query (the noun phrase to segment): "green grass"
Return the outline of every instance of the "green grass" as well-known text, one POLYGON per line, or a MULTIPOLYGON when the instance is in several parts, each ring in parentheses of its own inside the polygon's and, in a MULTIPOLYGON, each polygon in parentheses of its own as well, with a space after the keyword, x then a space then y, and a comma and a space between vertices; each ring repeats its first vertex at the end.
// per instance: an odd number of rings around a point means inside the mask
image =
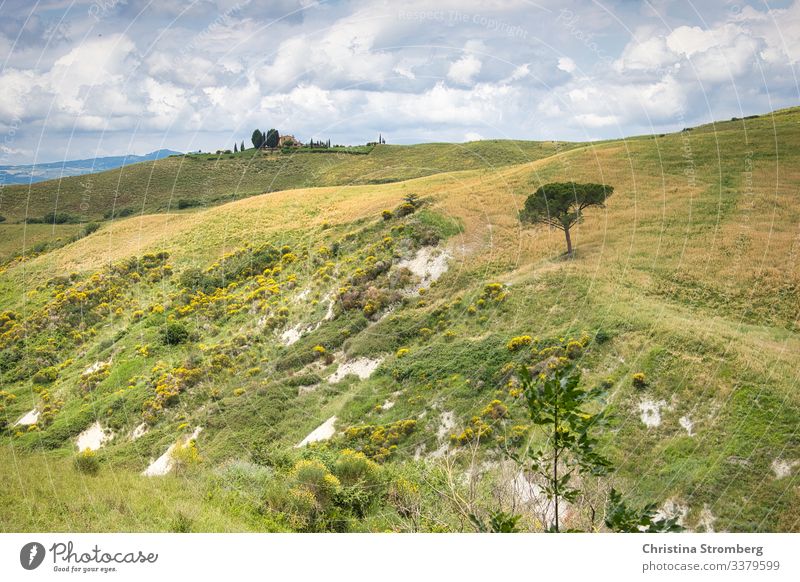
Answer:
POLYGON ((70 457, 64 455, 50 456, 32 455, 6 448, 0 451, 2 467, 16 467, 15 476, 0 493, 0 501, 4 509, 0 530, 4 532, 39 531, 68 532, 85 531, 108 532, 171 532, 188 530, 195 531, 245 532, 252 531, 280 531, 279 525, 251 515, 237 515, 236 508, 228 498, 209 498, 204 480, 195 476, 170 476, 155 483, 150 479, 128 471, 116 471, 103 461, 98 475, 85 475, 75 470, 70 457))

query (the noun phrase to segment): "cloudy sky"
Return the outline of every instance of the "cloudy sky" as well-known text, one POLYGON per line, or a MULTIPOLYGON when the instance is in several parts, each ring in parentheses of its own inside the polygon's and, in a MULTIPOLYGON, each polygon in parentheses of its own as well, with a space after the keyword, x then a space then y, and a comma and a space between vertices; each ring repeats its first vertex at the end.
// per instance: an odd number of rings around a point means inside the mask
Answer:
POLYGON ((763 112, 800 103, 797 67, 800 56, 800 1, 671 0, 409 0, 405 1, 221 0, 0 0, 0 164, 43 162, 128 153, 142 154, 163 147, 184 151, 215 150, 248 139, 253 129, 274 127, 305 140, 314 137, 341 143, 365 143, 382 133, 390 144, 499 138, 587 140, 673 130, 703 122, 763 112))

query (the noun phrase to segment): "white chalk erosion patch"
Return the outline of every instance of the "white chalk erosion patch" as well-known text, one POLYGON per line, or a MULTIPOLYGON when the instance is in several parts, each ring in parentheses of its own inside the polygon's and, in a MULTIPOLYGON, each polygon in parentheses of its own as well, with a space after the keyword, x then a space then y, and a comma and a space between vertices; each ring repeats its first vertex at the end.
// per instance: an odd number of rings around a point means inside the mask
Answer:
POLYGON ((684 415, 679 419, 679 423, 686 431, 689 436, 694 436, 695 434, 693 430, 694 423, 693 423, 688 415, 684 415))
POLYGON ((438 280, 448 269, 448 259, 452 257, 446 250, 438 250, 432 247, 422 247, 417 252, 413 258, 401 260, 396 266, 409 269, 415 275, 421 279, 420 283, 422 287, 426 287, 432 282, 438 280))
POLYGON ((440 424, 437 431, 437 435, 438 439, 447 438, 452 430, 455 426, 455 417, 453 411, 446 411, 441 414, 440 424))
POLYGON ((372 359, 364 357, 354 359, 350 361, 341 363, 336 371, 327 379, 330 384, 334 384, 340 381, 350 374, 354 374, 363 380, 369 378, 382 362, 384 358, 378 358, 372 359))
POLYGON ((111 365, 111 360, 107 361, 97 361, 88 367, 82 372, 82 376, 87 376, 107 367, 111 365))
POLYGON ((306 436, 300 443, 295 446, 295 448, 300 448, 305 446, 310 443, 327 440, 331 438, 335 433, 335 423, 337 419, 337 416, 333 416, 306 436))
POLYGON ((302 323, 298 323, 298 324, 282 333, 280 337, 282 342, 287 346, 289 346, 295 343, 305 334, 315 330, 321 324, 311 325, 306 325, 302 323))
MULTIPOLYGON (((172 454, 177 444, 171 444, 167 451, 154 461, 143 471, 142 475, 147 476, 162 476, 168 474, 172 469, 174 465, 172 454)), ((202 427, 196 427, 193 433, 182 441, 184 445, 189 442, 196 439, 201 431, 203 430, 202 427)))
POLYGON ((113 434, 104 430, 98 421, 96 422, 79 434, 77 438, 76 443, 79 453, 88 450, 99 450, 105 443, 113 438, 113 434))
POLYGON ((775 478, 778 479, 784 478, 790 476, 794 468, 798 463, 798 461, 791 462, 781 459, 775 458, 771 464, 771 468, 775 475, 775 478))
POLYGON ((328 321, 333 319, 334 315, 334 300, 330 297, 328 300, 328 306, 325 314, 323 318, 324 321, 328 321))
MULTIPOLYGON (((545 494, 543 488, 532 481, 524 472, 519 471, 511 483, 511 491, 515 500, 528 507, 530 511, 534 512, 545 524, 549 525, 555 523, 555 505, 545 494)), ((567 508, 567 503, 562 499, 560 512, 562 520, 567 508)))
POLYGON ((698 523, 698 528, 708 533, 715 533, 714 524, 716 518, 711 511, 708 504, 704 504, 699 516, 698 523))
POLYGON ((444 411, 440 417, 440 423, 437 432, 437 438, 440 442, 440 446, 428 455, 432 458, 438 458, 446 455, 449 450, 449 436, 456 425, 454 411, 444 411))
POLYGON ((27 413, 14 424, 18 426, 23 425, 32 425, 37 423, 40 413, 37 409, 33 409, 27 413))
POLYGON ((146 423, 142 423, 133 429, 131 436, 131 440, 134 441, 143 436, 147 432, 148 428, 146 423))
POLYGON ((386 399, 382 405, 381 404, 381 409, 384 411, 391 409, 395 404, 395 402, 390 400, 386 399))
POLYGON ((682 526, 684 526, 685 519, 689 511, 689 507, 675 499, 668 499, 655 514, 655 520, 669 519, 673 519, 677 518, 677 523, 682 526))
POLYGON ((661 408, 665 407, 667 403, 663 400, 658 401, 644 400, 639 403, 640 417, 642 422, 649 428, 658 427, 661 423, 661 408))
POLYGON ((297 325, 283 332, 280 337, 282 342, 286 345, 289 346, 295 343, 302 337, 303 329, 302 323, 297 325))

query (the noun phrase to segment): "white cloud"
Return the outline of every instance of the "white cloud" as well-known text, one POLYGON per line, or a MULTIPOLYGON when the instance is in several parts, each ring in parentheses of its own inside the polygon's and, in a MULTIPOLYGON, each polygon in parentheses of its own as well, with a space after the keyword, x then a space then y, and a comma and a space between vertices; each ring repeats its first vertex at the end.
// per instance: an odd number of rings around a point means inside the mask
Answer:
POLYGON ((651 27, 639 30, 615 63, 616 70, 623 73, 627 71, 660 72, 682 70, 682 79, 687 82, 698 81, 705 84, 729 82, 737 78, 741 84, 741 78, 752 73, 760 58, 768 62, 786 65, 796 62, 800 54, 800 3, 796 2, 789 9, 771 10, 769 14, 779 20, 774 21, 765 14, 748 7, 733 19, 704 28, 699 26, 680 26, 666 34, 656 32, 651 27))
POLYGON ((147 109, 158 117, 169 118, 178 114, 187 105, 186 92, 184 89, 168 83, 162 83, 150 78, 145 80, 144 84, 148 97, 147 109))
POLYGON ((0 118, 7 119, 14 119, 21 118, 26 112, 26 98, 33 88, 40 81, 32 71, 22 71, 14 69, 7 69, 0 76, 0 118))
POLYGON ((745 6, 735 20, 751 30, 763 41, 764 47, 760 55, 764 60, 772 64, 795 65, 800 61, 800 3, 796 0, 790 6, 784 9, 774 9, 764 12, 760 12, 749 6, 745 6))
POLYGON ((592 113, 577 114, 575 118, 580 124, 592 128, 596 128, 609 126, 617 124, 619 122, 619 118, 614 115, 600 115, 592 113))
POLYGON ((0 154, 7 155, 15 155, 20 154, 25 152, 25 150, 14 148, 0 143, 0 154))
POLYGON ((576 64, 571 58, 567 57, 560 57, 558 60, 557 68, 565 72, 570 73, 574 72, 576 69, 576 64))
POLYGON ((661 68, 676 61, 677 57, 669 48, 663 36, 654 36, 641 41, 634 39, 626 46, 621 56, 615 63, 615 68, 620 71, 647 71, 661 68))
POLYGON ((416 76, 413 71, 413 65, 409 63, 405 62, 400 62, 393 68, 393 72, 400 76, 410 80, 415 80, 416 76))
POLYGON ((50 88, 56 96, 58 106, 70 112, 78 114, 82 111, 87 92, 108 87, 113 87, 121 92, 125 77, 139 63, 133 54, 135 46, 131 39, 121 33, 102 38, 89 40, 77 46, 56 61, 47 76, 50 88))
POLYGON ((467 55, 452 63, 448 70, 447 77, 449 80, 461 85, 468 85, 472 84, 474 77, 480 72, 482 65, 481 61, 473 55, 467 55))
POLYGON ((686 26, 681 26, 672 31, 666 38, 666 45, 674 54, 681 54, 690 57, 696 53, 702 53, 711 48, 719 45, 717 32, 713 30, 706 30, 696 26, 692 27, 686 26))
POLYGON ((375 42, 384 26, 384 22, 362 14, 355 15, 335 21, 324 33, 290 37, 280 43, 274 60, 263 68, 260 79, 271 88, 283 88, 309 79, 324 86, 333 87, 356 83, 380 83, 390 75, 395 64, 395 58, 388 53, 374 49, 375 42))
POLYGON ((503 82, 511 82, 518 81, 524 79, 530 75, 530 66, 527 62, 514 68, 511 75, 503 82))

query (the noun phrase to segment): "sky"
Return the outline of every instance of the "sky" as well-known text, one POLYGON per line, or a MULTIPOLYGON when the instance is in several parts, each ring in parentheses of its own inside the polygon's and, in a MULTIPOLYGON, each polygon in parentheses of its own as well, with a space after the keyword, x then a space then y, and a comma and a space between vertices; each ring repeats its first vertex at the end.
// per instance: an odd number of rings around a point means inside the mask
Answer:
POLYGON ((0 164, 23 164, 129 153, 142 154, 161 148, 186 151, 226 149, 249 138, 255 128, 346 144, 374 142, 381 133, 390 144, 487 139, 593 140, 672 131, 700 123, 765 112, 799 104, 800 2, 627 0, 424 0, 385 1, 239 0, 46 0, 0 1, 0 164))

